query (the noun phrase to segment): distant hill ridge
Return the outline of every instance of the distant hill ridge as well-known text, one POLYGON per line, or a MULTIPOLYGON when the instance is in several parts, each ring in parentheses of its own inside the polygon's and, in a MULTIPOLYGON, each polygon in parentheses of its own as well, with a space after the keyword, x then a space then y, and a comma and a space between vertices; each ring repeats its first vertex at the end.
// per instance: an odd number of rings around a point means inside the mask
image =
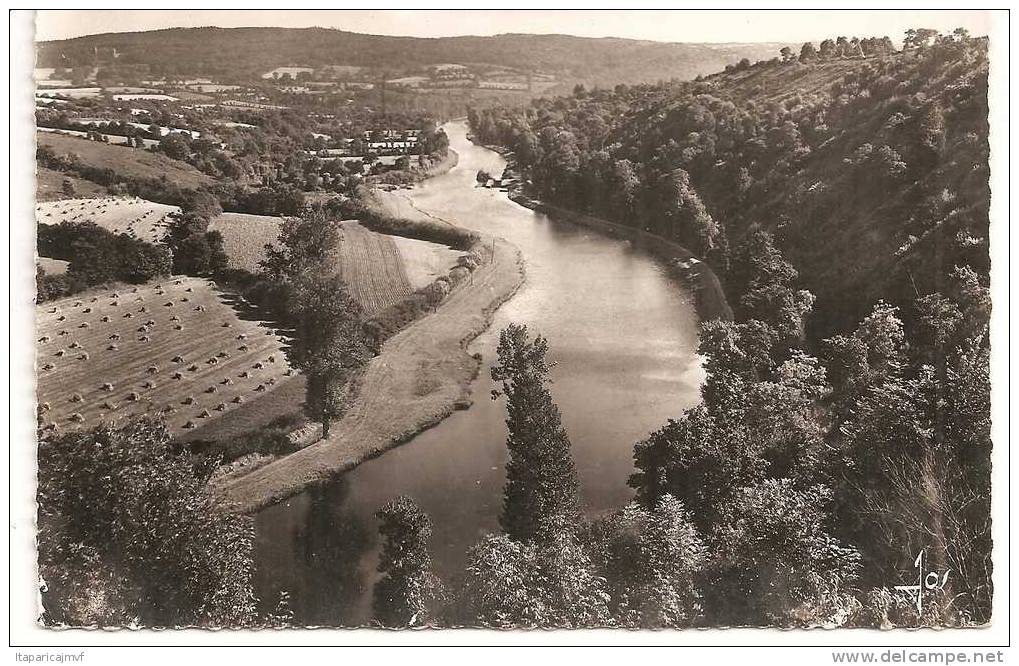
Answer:
POLYGON ((442 63, 487 64, 527 71, 552 73, 591 85, 646 82, 676 78, 685 79, 714 72, 744 57, 754 60, 773 56, 783 44, 729 44, 673 43, 614 38, 591 38, 552 34, 512 34, 427 38, 372 35, 322 28, 176 28, 145 32, 106 33, 38 44, 39 67, 70 67, 100 64, 149 65, 155 74, 252 75, 286 65, 353 65, 381 69, 407 69, 442 63))

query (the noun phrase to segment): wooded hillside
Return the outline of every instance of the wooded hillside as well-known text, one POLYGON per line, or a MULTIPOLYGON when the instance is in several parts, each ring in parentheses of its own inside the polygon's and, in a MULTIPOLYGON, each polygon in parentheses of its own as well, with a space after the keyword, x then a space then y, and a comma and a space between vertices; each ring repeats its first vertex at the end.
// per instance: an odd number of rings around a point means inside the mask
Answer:
POLYGON ((471 115, 472 127, 480 141, 508 146, 540 195, 556 203, 654 231, 682 242, 726 274, 731 250, 754 224, 774 232, 783 252, 800 273, 804 285, 817 296, 811 330, 821 336, 856 322, 880 297, 900 304, 939 288, 941 278, 956 265, 969 266, 985 276, 988 271, 988 208, 987 41, 958 35, 896 53, 886 40, 840 41, 804 49, 799 58, 789 50, 774 60, 732 65, 724 72, 691 82, 576 91, 572 97, 543 100, 526 109, 493 109, 471 115))

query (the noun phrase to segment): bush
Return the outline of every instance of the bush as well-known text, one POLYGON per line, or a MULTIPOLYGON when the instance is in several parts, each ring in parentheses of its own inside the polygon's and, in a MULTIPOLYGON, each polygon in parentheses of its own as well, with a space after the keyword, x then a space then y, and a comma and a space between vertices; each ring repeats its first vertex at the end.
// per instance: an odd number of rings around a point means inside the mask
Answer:
POLYGON ((63 222, 58 225, 40 224, 38 228, 38 246, 40 255, 69 261, 68 273, 64 280, 46 279, 46 295, 58 293, 68 295, 95 285, 116 281, 138 284, 170 273, 171 259, 167 249, 131 237, 125 234, 117 235, 90 222, 63 222))
POLYGON ((237 436, 222 440, 194 440, 186 444, 187 450, 193 454, 217 459, 222 463, 229 463, 250 454, 272 455, 277 456, 289 454, 296 450, 295 444, 290 440, 289 435, 298 425, 300 418, 296 415, 287 415, 276 418, 264 426, 237 436))

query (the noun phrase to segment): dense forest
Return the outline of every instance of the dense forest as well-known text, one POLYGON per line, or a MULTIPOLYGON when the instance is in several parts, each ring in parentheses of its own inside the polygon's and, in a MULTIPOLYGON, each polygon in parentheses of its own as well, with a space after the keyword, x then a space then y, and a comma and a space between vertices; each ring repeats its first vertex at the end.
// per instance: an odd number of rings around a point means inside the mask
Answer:
MULTIPOLYGON (((730 249, 756 225, 771 231, 817 301, 810 332, 815 339, 847 327, 862 317, 879 297, 904 307, 918 295, 940 288, 953 265, 968 265, 985 277, 988 272, 988 208, 987 41, 962 34, 939 37, 923 34, 901 52, 893 52, 889 40, 829 40, 752 65, 745 60, 716 75, 690 82, 587 90, 578 88, 572 96, 538 100, 526 109, 494 108, 471 113, 472 130, 479 141, 512 149, 517 166, 545 201, 651 231, 682 243, 711 263, 721 276, 730 273, 730 249)), ((729 281, 735 306, 740 295, 738 275, 729 281)))
POLYGON ((39 44, 39 67, 93 67, 98 55, 117 53, 117 66, 146 65, 152 75, 201 74, 236 79, 257 76, 278 66, 296 64, 304 66, 339 65, 367 67, 379 73, 418 69, 431 64, 452 63, 474 63, 503 66, 524 72, 545 72, 590 84, 611 85, 622 81, 641 82, 691 77, 721 69, 725 64, 743 57, 757 58, 780 47, 772 44, 683 44, 610 38, 595 39, 561 35, 506 34, 487 37, 477 36, 444 37, 432 39, 361 34, 330 29, 240 28, 227 29, 213 27, 95 35, 39 44))

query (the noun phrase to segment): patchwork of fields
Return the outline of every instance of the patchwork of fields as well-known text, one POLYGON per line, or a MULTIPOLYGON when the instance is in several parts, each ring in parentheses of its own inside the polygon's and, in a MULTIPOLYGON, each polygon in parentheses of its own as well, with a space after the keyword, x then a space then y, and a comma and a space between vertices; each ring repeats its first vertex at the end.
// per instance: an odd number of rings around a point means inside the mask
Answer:
POLYGON ((158 243, 163 239, 171 214, 180 211, 177 207, 153 202, 137 198, 108 197, 89 199, 65 199, 40 203, 36 205, 36 218, 39 223, 53 225, 66 221, 82 222, 91 221, 103 228, 117 234, 125 233, 132 237, 152 243, 158 243))
POLYGON ((187 163, 172 159, 159 153, 118 145, 114 145, 63 134, 36 132, 36 140, 39 147, 46 146, 58 155, 75 154, 82 165, 100 169, 109 169, 124 177, 156 179, 165 178, 179 187, 188 188, 196 188, 213 184, 213 179, 187 163))
POLYGON ((188 432, 278 387, 296 372, 287 365, 284 350, 288 340, 269 324, 244 313, 245 306, 233 296, 219 292, 210 280, 183 277, 84 297, 73 297, 40 305, 37 309, 37 363, 39 416, 44 428, 60 430, 143 414, 162 415, 173 434, 188 432))
MULTIPOLYGON (((291 381, 301 379, 286 362, 284 350, 288 340, 268 323, 257 319, 242 298, 216 290, 214 281, 189 277, 175 277, 136 287, 129 286, 45 303, 37 308, 37 360, 39 417, 42 428, 60 430, 144 414, 161 415, 174 435, 184 437, 213 431, 222 416, 224 424, 237 421, 232 430, 249 421, 242 408, 282 386, 304 387, 291 381)), ((369 317, 427 285, 456 265, 460 253, 443 245, 371 232, 356 221, 339 222, 341 239, 336 255, 336 269, 369 317)), ((158 244, 164 236, 169 218, 178 208, 135 198, 107 198, 65 199, 37 204, 36 215, 41 224, 91 220, 106 229, 158 244)), ((209 228, 221 232, 231 267, 257 271, 267 245, 278 240, 281 218, 224 212, 213 220, 209 228)), ((65 263, 40 257, 39 264, 54 273, 67 269, 65 263)), ((294 400, 290 395, 285 401, 289 410, 294 400)))
POLYGON ((75 197, 83 197, 104 196, 107 192, 106 187, 81 178, 71 174, 58 171, 41 166, 36 167, 36 201, 50 201, 68 198, 64 188, 65 181, 73 185, 75 197))

